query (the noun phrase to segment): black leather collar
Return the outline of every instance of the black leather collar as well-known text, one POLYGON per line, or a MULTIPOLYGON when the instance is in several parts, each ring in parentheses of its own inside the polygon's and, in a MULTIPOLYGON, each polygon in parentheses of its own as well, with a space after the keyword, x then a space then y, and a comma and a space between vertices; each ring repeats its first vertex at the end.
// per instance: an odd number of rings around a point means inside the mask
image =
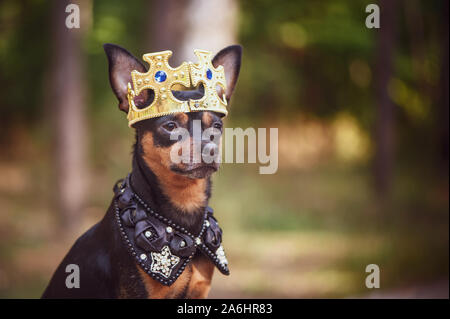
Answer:
POLYGON ((115 197, 114 201, 116 220, 124 243, 141 268, 154 279, 165 285, 170 286, 180 275, 198 250, 208 257, 214 263, 221 273, 229 275, 228 263, 222 245, 222 231, 213 215, 213 211, 211 207, 206 207, 202 228, 196 236, 167 218, 153 211, 133 190, 130 184, 130 173, 124 180, 120 180, 114 187, 115 197))

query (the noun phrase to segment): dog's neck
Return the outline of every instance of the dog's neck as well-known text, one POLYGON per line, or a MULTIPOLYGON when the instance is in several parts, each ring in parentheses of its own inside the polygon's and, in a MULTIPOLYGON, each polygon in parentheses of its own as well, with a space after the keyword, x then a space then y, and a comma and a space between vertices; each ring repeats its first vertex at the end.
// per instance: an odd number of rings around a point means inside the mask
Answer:
POLYGON ((210 195, 210 177, 203 181, 195 180, 189 181, 185 176, 173 177, 170 181, 164 180, 152 171, 138 152, 134 152, 131 177, 131 184, 134 191, 156 212, 190 231, 191 233, 196 234, 200 231, 203 221, 205 209, 208 203, 210 195), (203 204, 199 207, 185 211, 178 206, 183 205, 183 201, 190 201, 189 194, 200 195, 205 199, 203 204), (170 192, 164 190, 165 187, 172 187, 174 183, 177 193, 184 193, 189 196, 181 196, 175 200, 171 198, 170 192), (204 192, 201 194, 193 194, 193 192, 204 192))

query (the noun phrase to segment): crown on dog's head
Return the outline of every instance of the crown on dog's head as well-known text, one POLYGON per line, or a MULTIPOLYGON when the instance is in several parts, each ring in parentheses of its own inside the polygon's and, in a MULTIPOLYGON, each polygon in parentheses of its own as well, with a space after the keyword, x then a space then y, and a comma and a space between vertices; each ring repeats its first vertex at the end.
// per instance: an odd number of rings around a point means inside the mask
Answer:
POLYGON ((222 86, 222 92, 226 91, 226 80, 223 66, 214 67, 211 61, 212 54, 208 51, 202 50, 193 50, 198 58, 199 63, 183 62, 178 68, 173 68, 167 63, 172 53, 170 50, 160 52, 144 54, 143 58, 150 66, 147 73, 142 73, 135 70, 131 72, 132 83, 128 83, 128 101, 129 105, 128 118, 130 128, 136 122, 151 118, 158 117, 179 112, 212 111, 221 113, 227 115, 227 101, 225 94, 221 97, 218 96, 216 86, 222 86), (172 90, 184 90, 196 88, 200 83, 203 84, 204 94, 200 99, 196 100, 183 101, 178 99, 172 94, 172 90), (136 107, 133 99, 146 89, 151 89, 154 93, 154 98, 150 105, 143 108, 136 107))

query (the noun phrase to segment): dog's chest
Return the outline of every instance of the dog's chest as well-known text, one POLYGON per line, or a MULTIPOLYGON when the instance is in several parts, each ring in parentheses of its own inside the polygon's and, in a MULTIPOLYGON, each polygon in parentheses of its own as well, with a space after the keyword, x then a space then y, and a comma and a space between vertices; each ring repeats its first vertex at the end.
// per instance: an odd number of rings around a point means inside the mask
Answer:
POLYGON ((215 265, 202 255, 198 255, 191 261, 183 272, 171 286, 166 286, 154 280, 138 266, 136 265, 138 272, 146 291, 148 298, 155 299, 178 298, 205 298, 208 296, 215 265))

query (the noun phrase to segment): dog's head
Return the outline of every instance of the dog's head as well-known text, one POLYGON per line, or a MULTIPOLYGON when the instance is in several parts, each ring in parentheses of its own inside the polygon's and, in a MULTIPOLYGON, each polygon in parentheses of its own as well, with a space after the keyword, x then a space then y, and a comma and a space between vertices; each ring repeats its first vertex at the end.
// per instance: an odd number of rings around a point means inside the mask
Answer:
MULTIPOLYGON (((218 156, 222 131, 222 114, 209 111, 199 111, 201 112, 178 113, 140 121, 132 125, 136 129, 137 141, 137 150, 149 167, 160 174, 175 174, 196 179, 208 177, 219 168, 218 156)), ((131 76, 131 71, 136 70, 142 73, 148 72, 146 68, 139 60, 126 50, 116 45, 105 43, 104 48, 109 60, 109 76, 112 89, 119 101, 119 109, 128 113, 129 107, 127 96, 128 91, 127 84, 132 83, 131 76)), ((218 96, 225 96, 228 103, 234 90, 240 69, 242 49, 238 44, 224 48, 211 60, 214 67, 223 66, 227 85, 225 90, 221 87, 217 86, 218 96)), ((179 100, 200 99, 204 93, 204 87, 200 86, 189 90, 179 91, 172 90, 173 95, 179 100)), ((145 90, 133 99, 136 107, 145 107, 151 104, 154 98, 154 92, 150 90, 145 90)))

